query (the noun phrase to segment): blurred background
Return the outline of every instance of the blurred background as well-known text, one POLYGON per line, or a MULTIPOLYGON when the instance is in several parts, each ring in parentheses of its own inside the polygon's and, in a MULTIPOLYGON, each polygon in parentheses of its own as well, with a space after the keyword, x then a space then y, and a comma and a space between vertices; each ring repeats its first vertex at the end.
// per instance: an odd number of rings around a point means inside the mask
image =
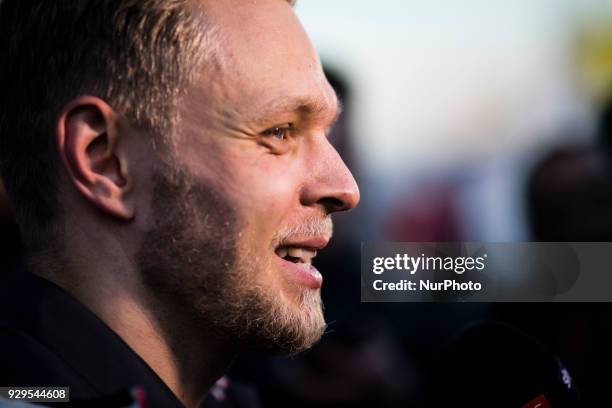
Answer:
POLYGON ((428 1, 423 0, 337 1, 310 0, 297 3, 297 11, 327 67, 337 73, 351 90, 349 120, 351 145, 365 198, 363 208, 368 207, 368 227, 375 231, 398 202, 415 201, 425 194, 452 194, 447 191, 418 191, 438 189, 437 184, 453 186, 463 238, 501 241, 527 239, 530 231, 524 222, 524 204, 520 192, 525 174, 536 161, 556 147, 592 142, 598 116, 610 96, 612 75, 612 2, 600 0, 517 0, 503 3, 480 0, 428 1))
MULTIPOLYGON (((358 180, 363 198, 358 210, 335 217, 335 240, 315 261, 324 274, 323 296, 329 328, 323 340, 311 350, 298 356, 272 358, 257 353, 239 358, 230 377, 258 386, 262 406, 319 407, 382 407, 433 406, 429 396, 432 380, 439 378, 440 367, 449 367, 447 355, 466 326, 484 320, 495 320, 512 325, 541 346, 547 356, 558 358, 567 368, 585 406, 612 406, 608 382, 612 356, 612 307, 607 304, 368 304, 360 302, 360 243, 364 241, 606 241, 612 238, 612 0, 517 0, 501 2, 486 0, 334 0, 298 0, 296 11, 319 52, 329 79, 345 104, 345 112, 330 137, 358 180)), ((511 350, 517 342, 492 341, 472 351, 491 364, 508 367, 502 356, 512 354, 518 374, 512 379, 485 370, 475 374, 462 364, 478 367, 479 356, 459 364, 457 358, 451 371, 467 393, 480 393, 484 374, 500 380, 495 389, 501 400, 509 393, 522 391, 521 370, 543 372, 546 365, 519 348, 511 350)), ((7 250, 2 263, 18 265, 21 250, 9 205, 3 201, 0 188, 0 239, 7 250)), ((437 384, 438 393, 444 393, 444 382, 437 384)), ((507 406, 495 401, 487 406, 507 406)), ((465 406, 459 403, 437 406, 465 406)))

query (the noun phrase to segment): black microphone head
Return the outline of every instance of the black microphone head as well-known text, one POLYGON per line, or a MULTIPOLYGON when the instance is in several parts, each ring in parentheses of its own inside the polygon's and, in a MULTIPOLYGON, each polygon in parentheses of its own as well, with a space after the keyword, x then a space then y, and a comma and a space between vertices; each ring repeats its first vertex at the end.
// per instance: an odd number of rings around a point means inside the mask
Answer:
POLYGON ((553 353, 524 333, 506 324, 494 322, 486 322, 471 326, 455 339, 442 354, 432 373, 428 386, 427 407, 446 407, 549 408, 572 408, 581 406, 578 393, 568 370, 553 353))

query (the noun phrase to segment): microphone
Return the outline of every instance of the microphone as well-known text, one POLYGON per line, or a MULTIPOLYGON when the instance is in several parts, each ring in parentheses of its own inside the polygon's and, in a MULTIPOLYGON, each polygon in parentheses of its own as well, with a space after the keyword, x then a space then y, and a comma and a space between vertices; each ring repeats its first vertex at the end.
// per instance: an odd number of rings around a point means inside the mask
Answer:
POLYGON ((478 408, 482 407, 513 408, 570 408, 581 407, 579 395, 569 371, 553 353, 523 332, 507 324, 495 322, 484 322, 466 328, 442 353, 429 378, 426 396, 426 406, 434 408, 443 407, 463 407, 478 408))

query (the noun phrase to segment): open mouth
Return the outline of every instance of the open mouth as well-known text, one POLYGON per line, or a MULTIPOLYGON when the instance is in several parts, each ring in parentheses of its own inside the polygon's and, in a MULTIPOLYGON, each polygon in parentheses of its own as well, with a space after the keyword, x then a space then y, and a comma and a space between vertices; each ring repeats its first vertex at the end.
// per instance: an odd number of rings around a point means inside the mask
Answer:
POLYGON ((312 259, 317 255, 317 251, 322 250, 328 243, 329 237, 322 236, 318 237, 312 237, 300 239, 296 237, 289 242, 287 241, 281 243, 275 250, 276 255, 280 258, 283 269, 290 273, 284 276, 289 276, 292 282, 298 282, 300 286, 304 286, 311 289, 318 289, 321 287, 323 278, 319 271, 312 265, 312 259))
POLYGON ((279 257, 287 261, 295 263, 312 264, 312 259, 316 257, 317 251, 311 248, 291 246, 281 246, 276 249, 275 252, 279 257))

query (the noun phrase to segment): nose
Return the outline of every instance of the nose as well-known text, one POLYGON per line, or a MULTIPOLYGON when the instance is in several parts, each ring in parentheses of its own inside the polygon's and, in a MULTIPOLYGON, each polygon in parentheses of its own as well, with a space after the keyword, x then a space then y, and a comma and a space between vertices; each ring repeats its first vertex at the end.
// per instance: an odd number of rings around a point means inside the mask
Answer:
POLYGON ((327 214, 340 211, 346 211, 356 207, 360 199, 360 193, 356 182, 353 176, 335 149, 325 140, 326 147, 320 151, 318 156, 313 162, 312 172, 309 182, 303 185, 301 203, 306 206, 319 205, 323 207, 327 214))

